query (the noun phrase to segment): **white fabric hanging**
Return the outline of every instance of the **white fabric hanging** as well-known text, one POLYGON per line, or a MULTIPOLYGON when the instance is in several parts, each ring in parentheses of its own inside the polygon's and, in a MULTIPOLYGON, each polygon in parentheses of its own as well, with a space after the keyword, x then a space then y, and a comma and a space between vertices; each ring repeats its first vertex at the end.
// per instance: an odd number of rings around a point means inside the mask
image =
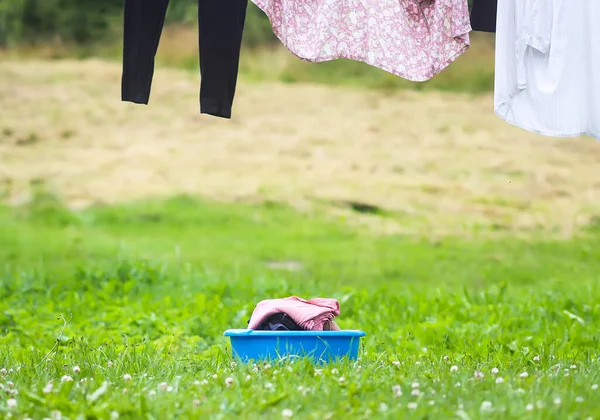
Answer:
POLYGON ((557 137, 570 137, 588 135, 600 140, 600 0, 502 0, 498 6, 496 45, 496 67, 494 105, 496 114, 508 123, 539 134, 557 137))

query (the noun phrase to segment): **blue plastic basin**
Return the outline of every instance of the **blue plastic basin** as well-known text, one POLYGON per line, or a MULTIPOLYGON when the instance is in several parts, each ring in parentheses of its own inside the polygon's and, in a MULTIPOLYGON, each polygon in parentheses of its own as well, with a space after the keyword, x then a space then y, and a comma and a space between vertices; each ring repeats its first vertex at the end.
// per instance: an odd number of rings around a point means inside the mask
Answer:
POLYGON ((360 342, 360 338, 366 335, 364 331, 356 330, 330 331, 258 331, 243 329, 232 329, 226 331, 224 335, 230 337, 233 356, 244 362, 263 360, 292 359, 299 357, 305 357, 317 362, 329 362, 346 357, 355 361, 358 357, 360 342))

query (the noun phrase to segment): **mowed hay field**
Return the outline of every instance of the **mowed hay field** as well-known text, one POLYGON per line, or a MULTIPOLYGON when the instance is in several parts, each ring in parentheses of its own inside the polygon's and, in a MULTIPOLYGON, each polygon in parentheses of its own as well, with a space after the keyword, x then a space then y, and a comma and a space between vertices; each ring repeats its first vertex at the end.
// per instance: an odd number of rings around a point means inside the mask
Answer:
POLYGON ((491 95, 477 96, 402 91, 386 94, 367 90, 295 84, 240 82, 232 121, 199 115, 198 74, 158 67, 149 107, 120 102, 120 65, 99 61, 2 61, 0 65, 0 182, 7 200, 16 203, 26 199, 30 182, 42 182, 77 209, 96 203, 112 203, 139 198, 187 193, 222 200, 271 200, 287 202, 297 207, 326 206, 339 213, 351 204, 373 206, 386 217, 373 220, 351 212, 348 216, 384 231, 440 235, 479 232, 521 232, 542 231, 569 237, 592 221, 600 210, 600 173, 595 169, 600 159, 600 146, 590 138, 558 139, 541 137, 509 126, 494 115, 491 95))
POLYGON ((0 414, 13 419, 101 419, 240 418, 361 419, 398 418, 599 419, 600 244, 597 164, 600 146, 591 139, 554 139, 536 136, 506 125, 492 114, 492 97, 410 91, 382 92, 357 88, 241 81, 232 121, 199 115, 197 74, 158 67, 150 106, 120 103, 120 65, 98 60, 5 60, 0 61, 0 414), (233 361, 224 329, 245 327, 257 301, 290 295, 335 297, 341 302, 340 327, 366 330, 359 359, 315 367, 306 361, 244 364, 233 361))

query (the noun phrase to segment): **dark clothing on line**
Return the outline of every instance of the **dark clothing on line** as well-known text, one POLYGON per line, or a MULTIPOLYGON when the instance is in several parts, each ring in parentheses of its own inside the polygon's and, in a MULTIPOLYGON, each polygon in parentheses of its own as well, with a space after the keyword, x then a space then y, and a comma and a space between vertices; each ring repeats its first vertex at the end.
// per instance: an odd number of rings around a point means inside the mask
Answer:
POLYGON ((471 18, 472 31, 496 33, 497 5, 497 0, 473 0, 473 2, 470 19, 471 18))
MULTIPOLYGON (((200 93, 200 112, 224 118, 230 118, 236 87, 243 30, 246 16, 247 0, 198 0, 198 8, 201 86, 200 93)), ((154 62, 168 6, 170 0, 125 0, 124 15, 124 36, 122 90, 122 100, 142 104, 148 104, 154 70, 154 62)))

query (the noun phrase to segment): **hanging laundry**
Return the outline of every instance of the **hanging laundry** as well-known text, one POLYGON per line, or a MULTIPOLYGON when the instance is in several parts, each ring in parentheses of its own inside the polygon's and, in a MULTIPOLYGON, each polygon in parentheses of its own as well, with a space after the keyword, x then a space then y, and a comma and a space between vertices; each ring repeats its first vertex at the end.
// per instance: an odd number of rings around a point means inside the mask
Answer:
POLYGON ((309 62, 321 62, 343 58, 361 61, 412 81, 426 81, 443 70, 469 48, 469 34, 471 30, 467 0, 252 0, 270 19, 274 32, 284 45, 296 56, 309 62))
POLYGON ((497 0, 473 0, 471 14, 471 24, 473 31, 496 33, 497 13, 497 0))
MULTIPOLYGON (((201 113, 209 114, 217 117, 230 118, 236 87, 242 36, 246 14, 247 0, 198 0, 199 38, 201 55, 200 60, 201 84, 200 97, 201 113)), ((125 0, 124 13, 124 36, 122 90, 122 100, 142 104, 148 104, 154 70, 154 62, 168 6, 170 0, 125 0)))
MULTIPOLYGON (((285 314, 302 330, 316 331, 329 330, 339 330, 333 319, 340 314, 340 307, 339 303, 336 299, 318 298, 307 300, 293 296, 288 298, 265 300, 258 303, 248 323, 248 328, 254 330, 265 330, 274 328, 272 324, 283 324, 283 322, 277 322, 277 319, 282 320, 282 318, 271 319, 274 315, 285 314)), ((294 329, 294 324, 288 324, 287 329, 294 329)))
POLYGON ((499 4, 496 43, 495 111, 499 117, 511 124, 544 135, 558 137, 570 137, 588 135, 600 140, 600 25, 600 2, 595 0, 578 1, 560 0, 504 0, 499 4))

